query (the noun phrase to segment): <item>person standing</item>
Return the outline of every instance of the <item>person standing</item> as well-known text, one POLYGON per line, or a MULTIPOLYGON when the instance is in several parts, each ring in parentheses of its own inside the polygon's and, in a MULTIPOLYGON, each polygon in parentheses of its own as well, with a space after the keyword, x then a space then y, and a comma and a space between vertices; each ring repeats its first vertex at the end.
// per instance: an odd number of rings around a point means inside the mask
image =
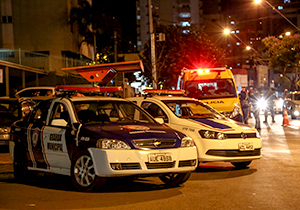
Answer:
POLYGON ((240 93, 240 101, 243 114, 243 122, 246 124, 248 124, 249 108, 250 108, 249 103, 248 93, 246 88, 243 88, 240 93))
POLYGON ((261 125, 260 118, 259 114, 260 115, 259 101, 261 97, 261 96, 257 89, 255 87, 253 90, 253 94, 251 94, 250 99, 253 109, 253 113, 255 120, 255 127, 259 132, 261 129, 261 125))
POLYGON ((268 88, 270 89, 266 92, 265 97, 265 99, 267 103, 267 104, 266 108, 264 112, 265 119, 264 123, 267 124, 268 124, 267 117, 268 119, 268 112, 270 112, 271 113, 272 123, 275 123, 275 119, 274 104, 274 100, 278 99, 277 98, 276 94, 275 93, 272 89, 273 88, 268 88))

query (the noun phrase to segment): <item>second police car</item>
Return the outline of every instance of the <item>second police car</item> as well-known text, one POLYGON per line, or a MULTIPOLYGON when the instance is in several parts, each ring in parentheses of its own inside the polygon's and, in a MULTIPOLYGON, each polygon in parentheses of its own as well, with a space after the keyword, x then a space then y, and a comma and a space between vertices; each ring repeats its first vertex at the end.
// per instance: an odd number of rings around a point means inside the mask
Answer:
POLYGON ((14 165, 14 174, 17 179, 24 179, 29 177, 29 172, 34 171, 48 172, 71 176, 72 183, 79 191, 90 191, 102 186, 108 177, 137 176, 157 176, 165 183, 171 185, 178 185, 185 182, 197 165, 197 151, 192 139, 186 135, 156 122, 151 116, 136 105, 124 99, 109 97, 87 97, 62 97, 41 101, 26 118, 14 123, 12 130, 13 137, 10 142, 10 150, 14 165))
POLYGON ((152 94, 152 95, 144 97, 134 97, 129 99, 146 110, 148 112, 157 119, 162 117, 161 122, 172 128, 185 133, 193 139, 198 149, 198 157, 199 162, 206 162, 225 161, 230 162, 237 168, 244 168, 250 164, 253 160, 261 158, 261 154, 262 142, 257 131, 249 126, 245 124, 227 118, 210 106, 196 99, 185 97, 167 95, 182 94, 182 90, 167 91, 169 90, 152 90, 146 89, 147 93, 152 94), (168 94, 164 96, 158 96, 153 94, 168 94))

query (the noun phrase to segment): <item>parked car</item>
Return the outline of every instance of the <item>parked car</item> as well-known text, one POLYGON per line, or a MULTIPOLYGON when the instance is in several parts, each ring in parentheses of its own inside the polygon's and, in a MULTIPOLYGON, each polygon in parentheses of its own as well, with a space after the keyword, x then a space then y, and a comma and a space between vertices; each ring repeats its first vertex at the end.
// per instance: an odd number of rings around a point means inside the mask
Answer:
POLYGON ((22 112, 17 98, 0 98, 0 145, 3 145, 8 146, 10 137, 11 125, 17 120, 21 119, 22 117, 22 112))
POLYGON ((291 115, 292 120, 293 119, 296 119, 300 114, 300 91, 294 91, 287 95, 287 97, 285 99, 285 106, 289 115, 291 115))
POLYGON ((27 87, 17 92, 16 95, 18 95, 18 97, 26 97, 43 96, 54 96, 55 94, 55 87, 49 86, 38 86, 34 87, 27 87))
POLYGON ((261 158, 261 154, 262 142, 257 131, 253 128, 247 125, 230 119, 221 114, 213 108, 205 103, 193 98, 174 96, 152 96, 150 97, 139 97, 127 98, 131 101, 142 107, 154 117, 157 119, 161 118, 160 122, 174 129, 182 132, 191 137, 194 141, 198 150, 198 162, 204 162, 223 161, 230 162, 237 168, 244 168, 250 164, 252 160, 261 158))
POLYGON ((14 166, 14 175, 17 180, 29 179, 32 171, 48 172, 71 176, 72 183, 79 191, 90 191, 101 187, 109 177, 138 176, 157 176, 168 185, 179 185, 187 181, 191 173, 197 167, 197 150, 192 139, 183 133, 159 124, 147 113, 136 105, 124 99, 109 97, 66 97, 43 100, 36 105, 27 117, 14 123, 12 127, 12 138, 10 142, 10 151, 14 166))

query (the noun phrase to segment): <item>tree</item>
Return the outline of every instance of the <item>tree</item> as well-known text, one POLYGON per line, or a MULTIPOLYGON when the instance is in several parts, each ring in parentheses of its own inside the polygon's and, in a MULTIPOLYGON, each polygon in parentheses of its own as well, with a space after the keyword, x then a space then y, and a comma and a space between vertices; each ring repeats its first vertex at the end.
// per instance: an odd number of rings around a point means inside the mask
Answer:
POLYGON ((273 36, 267 37, 262 40, 262 43, 266 46, 266 50, 265 54, 270 58, 270 67, 274 69, 278 70, 285 76, 288 71, 295 73, 295 77, 293 78, 289 78, 292 82, 292 87, 294 86, 293 90, 294 89, 298 80, 298 72, 300 57, 300 38, 299 34, 296 34, 292 36, 285 36, 281 39, 277 38, 273 36))
MULTIPOLYGON (((225 50, 219 48, 209 39, 208 35, 204 33, 203 29, 195 26, 190 27, 189 31, 184 31, 184 28, 179 26, 161 26, 155 30, 166 34, 166 40, 162 42, 156 42, 156 64, 158 83, 163 84, 164 88, 168 88, 176 86, 177 79, 181 71, 184 67, 190 69, 225 66, 225 50)), ((145 69, 145 74, 151 84, 152 78, 151 49, 149 41, 146 45, 144 50, 141 55, 145 69)))
POLYGON ((114 43, 113 36, 114 27, 118 27, 118 21, 113 17, 107 16, 104 8, 99 5, 95 6, 90 5, 88 1, 84 0, 80 2, 78 7, 72 7, 70 14, 70 23, 72 27, 74 23, 76 23, 79 34, 84 38, 80 44, 80 45, 85 42, 89 45, 94 46, 95 54, 95 60, 99 63, 105 63, 113 61, 114 53, 113 55, 112 47, 114 43), (97 57, 96 53, 99 53, 97 57))

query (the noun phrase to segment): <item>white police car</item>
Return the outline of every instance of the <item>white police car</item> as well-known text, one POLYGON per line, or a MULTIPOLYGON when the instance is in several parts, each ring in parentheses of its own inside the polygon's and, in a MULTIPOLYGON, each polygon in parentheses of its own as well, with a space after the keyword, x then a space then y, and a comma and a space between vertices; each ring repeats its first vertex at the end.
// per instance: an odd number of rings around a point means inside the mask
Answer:
POLYGON ((135 176, 157 176, 165 183, 171 185, 178 185, 186 181, 197 165, 197 150, 192 139, 186 135, 156 122, 150 115, 134 104, 124 99, 109 97, 62 97, 39 102, 28 116, 20 121, 16 121, 12 127, 12 133, 13 137, 10 142, 10 150, 14 165, 14 174, 16 179, 27 179, 32 171, 48 172, 71 176, 72 182, 79 191, 90 191, 103 185, 108 177, 135 176))
MULTIPOLYGON (((136 103, 157 119, 162 118, 160 121, 172 128, 182 132, 191 137, 194 141, 198 149, 199 162, 226 161, 230 162, 237 168, 244 168, 250 164, 252 160, 261 158, 261 154, 262 142, 256 129, 252 128, 245 124, 226 118, 214 109, 206 104, 198 100, 192 98, 175 96, 153 96, 127 98, 131 101, 136 103)), ((166 94, 182 93, 178 90, 172 91, 162 90, 145 90, 149 93, 166 94)))

